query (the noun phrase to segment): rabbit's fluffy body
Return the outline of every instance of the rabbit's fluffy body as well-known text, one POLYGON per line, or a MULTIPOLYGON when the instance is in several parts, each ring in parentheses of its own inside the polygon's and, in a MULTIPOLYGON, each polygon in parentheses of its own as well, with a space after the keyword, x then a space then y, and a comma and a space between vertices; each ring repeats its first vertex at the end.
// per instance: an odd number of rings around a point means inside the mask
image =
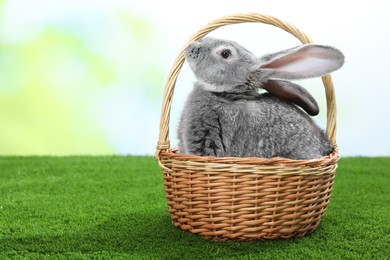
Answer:
POLYGON ((264 158, 281 157, 296 159, 306 159, 319 158, 328 154, 334 149, 324 132, 319 128, 308 114, 296 105, 303 107, 307 105, 316 113, 317 105, 311 95, 302 88, 294 84, 278 79, 291 78, 290 73, 283 69, 284 77, 277 74, 274 78, 275 72, 263 65, 278 54, 272 54, 258 59, 248 51, 234 42, 206 38, 199 42, 192 43, 186 50, 186 58, 195 74, 198 80, 188 98, 183 111, 179 125, 178 133, 180 153, 204 156, 233 157, 260 157, 264 158), (295 89, 293 94, 305 96, 303 101, 296 101, 296 97, 291 98, 292 102, 287 99, 268 93, 259 94, 258 89, 269 85, 268 92, 272 93, 275 85, 281 86, 282 95, 292 92, 289 88, 295 89), (259 65, 264 68, 259 70, 259 65))
POLYGON ((231 156, 242 157, 260 157, 264 158, 279 157, 302 159, 318 158, 328 154, 332 151, 333 147, 323 132, 304 111, 293 104, 266 93, 261 94, 254 93, 250 96, 235 100, 231 100, 218 94, 204 90, 202 86, 196 85, 187 101, 186 108, 182 115, 179 130, 179 136, 180 140, 179 151, 183 153, 205 156, 212 156, 227 157, 231 156), (268 120, 258 120, 264 117, 268 120))

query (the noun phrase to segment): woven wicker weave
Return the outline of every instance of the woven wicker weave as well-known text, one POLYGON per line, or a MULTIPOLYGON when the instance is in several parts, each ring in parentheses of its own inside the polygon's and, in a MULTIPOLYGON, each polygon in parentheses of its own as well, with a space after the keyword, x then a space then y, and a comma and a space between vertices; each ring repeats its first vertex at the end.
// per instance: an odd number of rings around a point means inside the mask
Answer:
POLYGON ((191 42, 202 38, 210 32, 224 25, 248 22, 257 22, 269 24, 280 28, 295 36, 303 43, 308 43, 312 42, 305 34, 290 24, 270 16, 255 14, 239 14, 224 17, 209 23, 190 38, 177 58, 169 75, 165 88, 156 156, 162 169, 167 201, 170 213, 175 226, 209 239, 223 240, 232 239, 242 240, 259 239, 270 239, 300 237, 315 230, 319 223, 328 205, 336 168, 339 157, 336 142, 336 108, 333 84, 330 75, 322 77, 327 101, 327 135, 335 147, 335 151, 331 154, 322 158, 310 160, 294 160, 282 158, 266 158, 208 157, 177 154, 174 149, 170 149, 169 138, 169 125, 170 111, 175 83, 184 61, 184 49, 191 42))

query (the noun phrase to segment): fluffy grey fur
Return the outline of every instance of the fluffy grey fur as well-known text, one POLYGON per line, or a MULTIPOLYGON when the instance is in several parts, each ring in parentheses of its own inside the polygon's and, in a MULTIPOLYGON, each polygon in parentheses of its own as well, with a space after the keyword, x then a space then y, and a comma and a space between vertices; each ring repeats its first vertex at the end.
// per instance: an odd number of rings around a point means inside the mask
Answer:
POLYGON ((261 157, 265 158, 280 157, 295 159, 307 159, 318 158, 328 154, 334 149, 332 145, 322 130, 318 127, 307 113, 314 115, 318 113, 318 106, 313 97, 303 88, 286 80, 321 76, 337 69, 343 65, 344 58, 340 51, 328 46, 316 45, 304 45, 258 58, 235 42, 211 38, 205 38, 199 41, 191 43, 186 50, 186 58, 197 79, 193 90, 189 96, 182 114, 178 132, 180 153, 205 156, 236 157, 261 157), (265 88, 269 93, 259 94, 258 88, 265 88))

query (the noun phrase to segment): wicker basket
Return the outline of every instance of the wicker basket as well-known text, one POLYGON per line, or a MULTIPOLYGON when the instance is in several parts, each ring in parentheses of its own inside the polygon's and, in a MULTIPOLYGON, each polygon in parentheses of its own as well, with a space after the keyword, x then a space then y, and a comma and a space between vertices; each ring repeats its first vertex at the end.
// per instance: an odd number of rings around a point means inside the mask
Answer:
MULTIPOLYGON (((183 48, 176 60, 170 73, 165 88, 160 127, 160 132, 156 155, 159 164, 162 169, 167 201, 170 213, 175 226, 208 239, 224 240, 231 239, 244 240, 301 237, 315 230, 319 224, 328 204, 339 157, 335 140, 336 124, 336 109, 333 83, 329 75, 322 78, 325 89, 327 104, 327 135, 336 148, 332 154, 319 159, 307 160, 294 160, 282 158, 244 158, 208 157, 177 154, 174 149, 170 149, 169 138, 169 126, 170 110, 175 83, 184 61, 183 48)), ((258 22, 273 25, 282 29, 293 35, 303 43, 308 43, 312 42, 305 34, 290 24, 270 16, 255 14, 238 14, 224 17, 209 23, 190 38, 185 47, 191 42, 202 38, 208 33, 222 26, 239 23, 250 22, 258 22)))

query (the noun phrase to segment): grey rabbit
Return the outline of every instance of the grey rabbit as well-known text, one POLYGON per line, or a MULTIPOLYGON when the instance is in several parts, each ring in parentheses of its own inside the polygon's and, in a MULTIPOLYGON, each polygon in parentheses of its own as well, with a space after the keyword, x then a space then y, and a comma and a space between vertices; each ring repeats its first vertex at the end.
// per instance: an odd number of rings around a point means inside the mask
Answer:
POLYGON ((293 159, 308 159, 319 158, 332 152, 334 148, 323 131, 315 123, 310 116, 319 114, 319 109, 315 100, 307 90, 288 80, 302 79, 322 76, 340 68, 344 62, 344 55, 338 50, 329 46, 310 44, 306 44, 279 52, 266 55, 259 58, 235 42, 207 37, 198 41, 194 41, 185 50, 185 57, 196 77, 197 81, 187 100, 181 116, 178 131, 179 144, 178 149, 179 153, 203 156, 234 157, 260 157, 264 158, 281 157, 293 159), (265 89, 268 93, 260 94, 258 89, 265 89))

